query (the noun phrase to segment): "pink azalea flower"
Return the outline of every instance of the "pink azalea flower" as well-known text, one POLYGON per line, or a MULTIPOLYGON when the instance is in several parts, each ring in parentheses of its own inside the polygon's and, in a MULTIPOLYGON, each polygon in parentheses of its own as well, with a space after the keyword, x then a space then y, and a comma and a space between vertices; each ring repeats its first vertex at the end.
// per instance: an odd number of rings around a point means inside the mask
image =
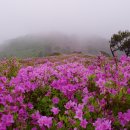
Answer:
POLYGON ((76 118, 80 120, 82 120, 83 114, 82 110, 78 109, 76 110, 76 114, 74 118, 76 118))
POLYGON ((47 126, 49 129, 51 127, 52 123, 52 117, 50 117, 42 116, 42 117, 38 119, 38 123, 40 127, 47 126))
POLYGON ((128 94, 130 94, 130 88, 128 88, 127 91, 128 94))
POLYGON ((7 115, 2 115, 1 121, 7 126, 9 126, 13 123, 14 123, 13 115, 9 114, 7 115))
POLYGON ((118 114, 118 118, 122 126, 125 126, 130 120, 130 109, 128 109, 126 113, 119 112, 118 114))
POLYGON ((58 122, 57 126, 58 128, 62 128, 63 126, 63 122, 61 121, 59 122, 58 122))
POLYGON ((92 124, 95 126, 95 130, 111 130, 111 121, 104 118, 98 118, 95 123, 92 124))
POLYGON ((58 97, 54 97, 52 100, 53 104, 58 104, 59 102, 59 98, 58 97))
POLYGON ((56 115, 59 113, 59 110, 60 112, 59 108, 54 107, 53 106, 51 110, 55 116, 56 115))
POLYGON ((86 128, 86 125, 89 123, 85 120, 87 119, 83 119, 83 121, 82 119, 80 124, 82 128, 86 128))

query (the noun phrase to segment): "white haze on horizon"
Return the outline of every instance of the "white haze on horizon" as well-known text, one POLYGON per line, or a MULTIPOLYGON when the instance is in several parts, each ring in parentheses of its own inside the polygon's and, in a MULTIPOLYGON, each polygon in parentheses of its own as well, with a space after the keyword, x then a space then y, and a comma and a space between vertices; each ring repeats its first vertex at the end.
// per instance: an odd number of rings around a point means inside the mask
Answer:
POLYGON ((86 35, 95 35, 109 39, 112 34, 117 32, 120 30, 126 30, 126 29, 130 30, 130 0, 0 0, 0 43, 4 42, 6 40, 28 34, 48 33, 55 32, 59 32, 71 35, 81 35, 79 36, 86 35))

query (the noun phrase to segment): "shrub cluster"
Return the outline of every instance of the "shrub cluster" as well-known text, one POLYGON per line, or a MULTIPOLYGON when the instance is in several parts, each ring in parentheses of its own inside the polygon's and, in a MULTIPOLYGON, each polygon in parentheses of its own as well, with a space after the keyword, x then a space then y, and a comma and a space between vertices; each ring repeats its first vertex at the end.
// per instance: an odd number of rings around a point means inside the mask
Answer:
POLYGON ((87 64, 87 58, 80 58, 72 62, 69 60, 65 60, 61 62, 47 62, 38 66, 34 66, 22 67, 16 75, 15 66, 12 72, 4 76, 0 76, 0 130, 42 130, 81 130, 85 129, 90 130, 130 130, 130 58, 128 57, 122 56, 118 64, 114 64, 114 60, 109 60, 103 56, 100 56, 94 59, 91 59, 91 64, 87 64))

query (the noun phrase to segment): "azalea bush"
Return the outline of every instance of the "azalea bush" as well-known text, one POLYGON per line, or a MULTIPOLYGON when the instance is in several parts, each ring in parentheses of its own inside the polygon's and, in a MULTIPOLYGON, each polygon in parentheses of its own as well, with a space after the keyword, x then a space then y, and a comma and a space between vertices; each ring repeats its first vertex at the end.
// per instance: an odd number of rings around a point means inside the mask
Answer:
MULTIPOLYGON (((117 63, 113 60, 107 58, 103 56, 99 56, 95 58, 84 58, 72 57, 68 59, 50 62, 51 61, 47 60, 43 63, 39 61, 41 64, 26 67, 24 66, 19 67, 19 69, 14 67, 13 71, 7 71, 7 74, 5 75, 1 72, 0 81, 0 130, 25 130, 23 129, 32 130, 85 130, 83 129, 92 130, 130 130, 130 58, 123 55, 117 63)), ((9 69, 12 65, 8 64, 9 69)))

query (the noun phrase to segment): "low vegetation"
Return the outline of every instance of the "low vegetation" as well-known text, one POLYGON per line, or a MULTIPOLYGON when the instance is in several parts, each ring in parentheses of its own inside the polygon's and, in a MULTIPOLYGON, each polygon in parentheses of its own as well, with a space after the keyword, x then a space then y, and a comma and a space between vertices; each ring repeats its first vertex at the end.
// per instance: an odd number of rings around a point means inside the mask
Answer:
POLYGON ((91 56, 83 56, 82 54, 72 55, 66 55, 52 56, 44 58, 27 59, 23 60, 18 59, 2 60, 0 66, 0 130, 25 130, 48 130, 81 130, 85 129, 90 130, 130 130, 130 57, 122 56, 119 61, 115 65, 115 60, 102 56, 93 57, 91 56))

